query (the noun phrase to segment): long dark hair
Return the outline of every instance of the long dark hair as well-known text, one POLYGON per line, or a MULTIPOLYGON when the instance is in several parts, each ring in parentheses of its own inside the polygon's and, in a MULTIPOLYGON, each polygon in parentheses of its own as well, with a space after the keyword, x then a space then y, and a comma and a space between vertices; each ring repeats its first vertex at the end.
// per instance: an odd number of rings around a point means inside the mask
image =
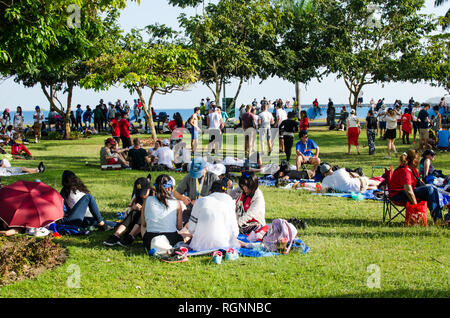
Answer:
POLYGON ((168 205, 167 200, 172 198, 172 196, 169 192, 167 188, 164 187, 165 184, 166 186, 172 182, 172 180, 170 176, 166 174, 161 174, 156 178, 155 183, 155 187, 156 193, 155 195, 157 199, 167 207, 168 207, 168 205))
POLYGON ((67 190, 69 193, 72 192, 79 191, 87 194, 90 193, 86 186, 84 184, 79 177, 75 175, 76 174, 69 170, 65 170, 62 175, 62 184, 63 188, 67 190))
POLYGON ((178 112, 177 112, 173 115, 173 119, 174 119, 176 124, 178 128, 182 128, 183 126, 183 122, 181 114, 178 112))
POLYGON ((239 179, 239 186, 243 191, 243 186, 246 186, 250 191, 250 192, 249 196, 253 196, 258 188, 258 178, 255 173, 255 172, 244 171, 239 179))
POLYGON ((22 115, 22 110, 21 106, 17 106, 17 112, 21 117, 22 115), (20 112, 19 110, 20 108, 20 112))

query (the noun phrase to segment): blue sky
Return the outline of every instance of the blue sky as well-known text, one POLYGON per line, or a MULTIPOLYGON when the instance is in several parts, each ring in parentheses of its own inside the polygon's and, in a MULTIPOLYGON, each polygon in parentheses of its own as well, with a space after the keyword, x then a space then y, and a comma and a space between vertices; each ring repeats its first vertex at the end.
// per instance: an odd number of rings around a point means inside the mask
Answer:
MULTIPOLYGON (((155 23, 165 24, 174 28, 178 28, 177 18, 182 11, 188 14, 201 13, 201 7, 195 8, 180 9, 168 5, 166 0, 141 0, 141 5, 131 2, 122 12, 120 19, 121 26, 127 31, 134 27, 141 27, 155 23)), ((447 92, 442 88, 438 88, 425 84, 397 83, 387 83, 383 85, 374 84, 363 87, 364 102, 368 102, 372 98, 376 99, 384 97, 389 104, 396 99, 407 101, 411 97, 421 102, 434 97, 443 96, 447 92)), ((25 110, 33 110, 35 105, 39 105, 45 109, 49 109, 47 100, 38 86, 31 88, 26 88, 15 83, 12 78, 0 83, 0 111, 7 107, 13 109, 20 104, 25 110)), ((258 79, 251 80, 243 85, 237 104, 250 103, 255 97, 259 100, 265 97, 273 100, 277 98, 290 99, 295 95, 294 85, 278 78, 271 78, 260 84, 258 79)), ((319 82, 315 79, 307 85, 301 85, 301 104, 311 104, 316 97, 322 103, 326 103, 330 96, 335 103, 348 103, 348 91, 342 79, 338 79, 332 75, 319 82)), ((198 105, 202 97, 212 97, 211 91, 199 82, 187 91, 174 93, 169 95, 157 95, 154 99, 154 109, 173 108, 192 108, 198 105)), ((96 92, 92 90, 75 89, 72 103, 86 105, 96 105, 102 97, 106 102, 115 101, 119 98, 130 102, 138 96, 129 94, 128 90, 118 87, 102 92, 96 92)), ((434 7, 434 0, 425 0, 426 5, 422 13, 442 15, 447 11, 447 4, 439 8, 434 7)), ((235 81, 226 87, 227 97, 233 97, 239 83, 235 81)), ((145 91, 146 96, 149 96, 149 91, 145 91)))

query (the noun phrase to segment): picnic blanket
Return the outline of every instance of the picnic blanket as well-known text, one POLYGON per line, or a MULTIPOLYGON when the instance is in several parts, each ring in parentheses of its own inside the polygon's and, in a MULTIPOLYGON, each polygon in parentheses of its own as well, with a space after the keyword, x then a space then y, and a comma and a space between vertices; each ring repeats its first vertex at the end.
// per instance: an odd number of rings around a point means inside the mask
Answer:
MULTIPOLYGON (((352 198, 353 193, 313 193, 313 195, 329 196, 336 197, 352 198)), ((374 191, 376 190, 367 190, 366 192, 360 193, 362 195, 363 199, 370 200, 377 200, 379 201, 383 199, 374 195, 374 191)))
MULTIPOLYGON (((239 253, 240 256, 251 257, 269 257, 273 256, 282 255, 280 253, 270 252, 259 248, 255 249, 251 248, 241 248, 236 249, 239 253)), ((295 239, 292 247, 291 252, 298 252, 302 254, 307 253, 310 249, 303 241, 297 238, 295 239)), ((209 255, 215 251, 220 250, 226 250, 230 247, 221 247, 219 248, 200 251, 195 251, 189 248, 187 255, 190 256, 196 256, 209 255)), ((238 240, 247 243, 257 243, 255 242, 250 242, 247 236, 242 234, 238 234, 238 240)))
MULTIPOLYGON (((298 184, 309 183, 309 187, 303 187, 303 189, 312 190, 316 191, 315 190, 315 186, 316 182, 314 179, 307 179, 293 180, 289 179, 284 181, 286 184, 282 186, 278 187, 284 189, 292 189, 294 185, 298 184)), ((276 185, 276 181, 273 175, 267 175, 269 176, 259 177, 258 182, 259 180, 259 185, 269 186, 273 187, 276 185)), ((294 187, 297 189, 302 189, 302 187, 294 187)))

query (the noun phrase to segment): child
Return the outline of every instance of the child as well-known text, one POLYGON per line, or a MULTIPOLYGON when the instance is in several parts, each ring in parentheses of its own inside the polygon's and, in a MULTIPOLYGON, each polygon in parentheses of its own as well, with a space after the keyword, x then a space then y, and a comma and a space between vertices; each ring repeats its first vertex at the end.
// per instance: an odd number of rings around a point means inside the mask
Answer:
POLYGON ((28 149, 22 144, 19 144, 14 141, 16 140, 11 139, 12 143, 11 149, 11 153, 14 159, 28 159, 26 160, 32 159, 32 155, 28 149), (22 155, 23 152, 25 152, 25 155, 22 155))
POLYGON ((401 118, 401 122, 402 138, 403 144, 405 144, 405 138, 406 136, 407 144, 410 144, 409 137, 409 136, 412 132, 411 116, 408 108, 405 108, 404 113, 401 118))

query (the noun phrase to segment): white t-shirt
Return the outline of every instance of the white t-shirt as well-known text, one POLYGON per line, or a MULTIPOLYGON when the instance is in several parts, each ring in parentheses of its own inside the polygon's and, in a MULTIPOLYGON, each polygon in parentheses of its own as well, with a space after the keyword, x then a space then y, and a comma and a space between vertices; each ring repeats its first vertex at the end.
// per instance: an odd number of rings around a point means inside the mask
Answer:
POLYGON ((330 188, 336 191, 349 193, 350 192, 360 192, 361 187, 361 183, 359 178, 352 178, 349 173, 344 169, 346 168, 341 168, 340 170, 334 171, 332 175, 325 177, 322 182, 322 188, 326 189, 330 188))
POLYGON ((227 193, 214 193, 205 197, 198 199, 194 205, 188 225, 188 230, 193 236, 190 246, 192 249, 198 251, 219 248, 227 248, 232 247, 236 248, 240 246, 237 238, 239 231, 235 213, 235 202, 227 193))
POLYGON ((145 205, 145 209, 144 213, 146 224, 146 231, 154 233, 172 233, 177 231, 176 225, 177 221, 177 209, 179 205, 178 200, 174 199, 167 199, 168 208, 162 203, 154 196, 151 196, 146 199, 145 205))
POLYGON ((34 122, 39 124, 42 123, 43 119, 44 116, 42 112, 35 112, 33 118, 34 118, 34 122))
POLYGON ((273 115, 267 111, 264 111, 259 114, 259 118, 261 119, 261 128, 270 128, 270 123, 273 119, 273 115))
POLYGON ((387 115, 386 118, 386 128, 389 129, 396 129, 397 127, 397 120, 395 116, 393 117, 392 117, 389 115, 387 115))
POLYGON ((280 124, 285 120, 287 119, 287 114, 285 110, 280 108, 276 110, 276 115, 278 120, 279 117, 279 121, 276 121, 280 124))
POLYGON ((168 147, 164 146, 157 149, 157 150, 153 152, 153 156, 159 157, 158 158, 158 164, 162 165, 166 165, 169 168, 173 168, 174 154, 172 150, 168 147))
MULTIPOLYGON (((66 201, 70 209, 72 209, 81 198, 86 195, 86 193, 78 191, 72 192, 74 191, 71 191, 69 196, 66 201)), ((92 217, 91 211, 90 211, 89 207, 87 207, 85 217, 92 217)))
POLYGON ((14 117, 14 127, 17 128, 21 128, 23 125, 24 119, 23 115, 17 114, 15 114, 14 117))
POLYGON ((222 119, 221 115, 216 112, 215 112, 208 115, 209 119, 209 128, 212 129, 220 129, 220 120, 222 119))

